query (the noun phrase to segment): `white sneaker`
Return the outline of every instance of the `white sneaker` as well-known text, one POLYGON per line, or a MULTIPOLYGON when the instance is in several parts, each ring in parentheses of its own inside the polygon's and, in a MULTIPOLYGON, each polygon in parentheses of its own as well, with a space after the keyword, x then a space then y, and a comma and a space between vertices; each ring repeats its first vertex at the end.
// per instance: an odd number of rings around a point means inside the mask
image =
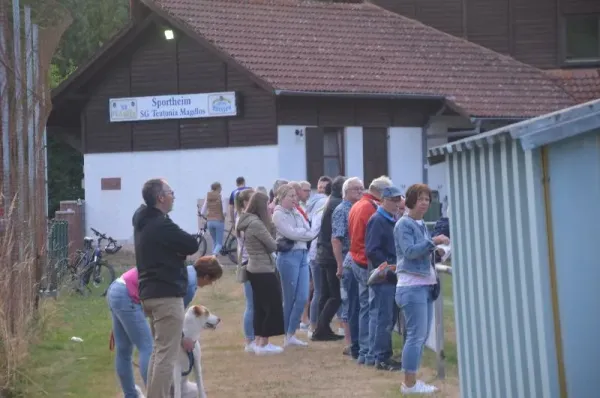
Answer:
POLYGON ((140 387, 137 385, 135 385, 135 387, 137 394, 138 398, 145 398, 145 396, 142 391, 140 387))
POLYGON ((313 335, 314 331, 310 329, 307 331, 307 335, 308 339, 311 339, 313 335))
POLYGON ((265 346, 260 346, 256 345, 254 350, 255 354, 260 356, 267 355, 278 354, 283 352, 283 348, 274 345, 270 343, 265 346))
POLYGON ((309 325, 305 323, 301 322, 299 328, 301 331, 305 331, 309 330, 309 325))
POLYGON ((429 385, 425 383, 420 380, 417 380, 414 386, 410 387, 406 387, 403 382, 400 390, 402 394, 431 394, 436 392, 440 390, 433 385, 429 385))
POLYGON ((337 334, 341 336, 345 336, 345 332, 344 328, 340 328, 342 327, 338 328, 337 334))
POLYGON ((294 336, 292 336, 286 338, 284 344, 285 347, 290 346, 300 346, 304 347, 309 345, 305 342, 300 340, 294 336))
POLYGON ((268 351, 274 354, 278 354, 283 352, 285 350, 281 347, 270 343, 268 343, 265 347, 268 351))
POLYGON ((245 347, 244 351, 247 353, 253 353, 255 350, 256 344, 253 340, 252 342, 245 345, 245 347))

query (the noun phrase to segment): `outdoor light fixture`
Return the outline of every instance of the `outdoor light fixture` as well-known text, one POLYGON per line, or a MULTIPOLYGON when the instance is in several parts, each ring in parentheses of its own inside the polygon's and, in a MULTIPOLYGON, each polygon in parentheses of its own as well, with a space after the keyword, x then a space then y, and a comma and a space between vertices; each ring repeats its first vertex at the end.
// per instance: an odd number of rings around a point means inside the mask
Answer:
POLYGON ((173 30, 169 29, 166 29, 164 32, 164 33, 166 40, 173 40, 174 38, 174 34, 173 30))

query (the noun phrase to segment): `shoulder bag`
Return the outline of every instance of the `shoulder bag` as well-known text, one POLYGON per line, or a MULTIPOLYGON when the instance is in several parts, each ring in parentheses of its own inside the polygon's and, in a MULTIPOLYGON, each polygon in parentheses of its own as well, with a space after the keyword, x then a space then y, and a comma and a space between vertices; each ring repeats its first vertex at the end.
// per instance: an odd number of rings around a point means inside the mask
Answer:
POLYGON ((242 262, 244 248, 245 246, 245 233, 244 236, 244 240, 240 251, 238 254, 238 264, 236 270, 236 278, 237 282, 242 284, 248 281, 247 270, 246 271, 247 262, 242 262))

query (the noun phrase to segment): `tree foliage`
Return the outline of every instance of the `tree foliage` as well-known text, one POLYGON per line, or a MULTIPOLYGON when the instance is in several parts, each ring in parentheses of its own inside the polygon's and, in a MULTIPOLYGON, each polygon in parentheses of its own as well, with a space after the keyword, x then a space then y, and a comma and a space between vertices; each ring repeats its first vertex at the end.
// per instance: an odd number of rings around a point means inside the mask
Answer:
POLYGON ((79 66, 94 54, 102 44, 112 37, 128 20, 129 0, 57 0, 61 5, 72 13, 73 22, 62 38, 60 46, 53 59, 53 64, 64 79, 74 67, 79 66))
MULTIPOLYGON (((60 5, 71 12, 73 22, 63 36, 58 49, 54 56, 50 70, 50 80, 52 89, 57 86, 88 59, 128 21, 129 0, 57 0, 60 5)), ((75 149, 49 134, 48 139, 48 155, 49 215, 53 215, 58 208, 61 200, 69 200, 84 198, 84 191, 82 187, 83 173, 83 156, 75 149)))

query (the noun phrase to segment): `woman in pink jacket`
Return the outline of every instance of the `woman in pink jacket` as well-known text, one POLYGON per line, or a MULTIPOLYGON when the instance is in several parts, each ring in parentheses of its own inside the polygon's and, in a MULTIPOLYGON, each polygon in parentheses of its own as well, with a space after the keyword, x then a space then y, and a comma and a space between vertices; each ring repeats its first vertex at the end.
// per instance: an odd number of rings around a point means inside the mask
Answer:
MULTIPOLYGON (((138 394, 134 379, 132 359, 134 345, 138 350, 140 372, 145 384, 147 380, 147 375, 150 356, 153 348, 153 340, 149 325, 139 300, 138 289, 138 269, 134 267, 123 274, 110 285, 107 292, 107 300, 112 316, 113 335, 116 352, 115 363, 117 373, 125 398, 138 398, 138 394)), ((205 256, 199 258, 195 264, 187 267, 188 275, 188 287, 184 303, 186 307, 191 303, 197 288, 210 285, 222 276, 223 270, 221 265, 215 256, 205 256)))

